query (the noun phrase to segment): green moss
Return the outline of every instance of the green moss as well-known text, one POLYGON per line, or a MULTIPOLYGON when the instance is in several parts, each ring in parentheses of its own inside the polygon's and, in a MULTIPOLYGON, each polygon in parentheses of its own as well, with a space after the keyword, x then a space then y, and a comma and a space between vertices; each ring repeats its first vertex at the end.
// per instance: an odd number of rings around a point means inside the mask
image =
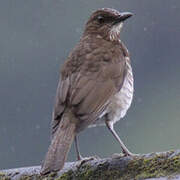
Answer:
POLYGON ((48 176, 53 178, 57 176, 57 172, 51 172, 48 176))
MULTIPOLYGON (((38 175, 34 175, 30 176, 26 175, 21 176, 20 180, 77 180, 97 180, 101 179, 106 180, 127 180, 132 179, 137 180, 149 178, 161 177, 166 176, 171 178, 177 174, 180 174, 180 153, 171 151, 170 152, 158 154, 153 154, 144 156, 140 156, 133 159, 128 158, 126 159, 123 157, 118 157, 111 160, 104 161, 97 161, 97 164, 95 164, 92 167, 89 162, 82 164, 75 170, 70 170, 59 177, 57 177, 57 173, 51 173, 45 176, 38 175)), ((0 180, 10 180, 10 177, 0 172, 0 180)))
POLYGON ((71 170, 67 171, 69 172, 64 173, 59 177, 54 180, 71 180, 73 176, 73 171, 71 170))
POLYGON ((4 173, 2 172, 0 172, 0 180, 10 180, 11 178, 4 173))
POLYGON ((0 176, 4 176, 5 174, 2 172, 0 172, 0 176))
POLYGON ((73 179, 84 180, 97 180, 101 179, 106 180, 115 180, 113 179, 122 180, 126 180, 133 179, 137 180, 142 179, 157 177, 170 176, 180 173, 180 155, 177 155, 171 158, 167 158, 174 152, 170 152, 165 154, 152 155, 148 157, 138 157, 128 162, 126 167, 121 169, 117 167, 109 167, 109 163, 106 162, 102 164, 100 164, 96 167, 91 167, 90 165, 86 164, 83 165, 75 171, 69 171, 63 174, 61 177, 57 178, 57 180, 69 180, 73 179))
POLYGON ((168 176, 169 175, 180 173, 180 155, 175 156, 172 158, 165 157, 168 155, 160 154, 162 155, 156 155, 155 157, 147 158, 140 158, 129 162, 127 169, 127 174, 126 172, 127 177, 131 178, 133 177, 136 179, 140 179, 156 177, 168 176))
POLYGON ((32 178, 33 177, 26 175, 22 175, 24 176, 21 176, 20 180, 31 180, 32 178))
POLYGON ((22 175, 19 180, 54 180, 55 179, 53 175, 52 176, 52 172, 51 174, 45 176, 37 175, 22 175))

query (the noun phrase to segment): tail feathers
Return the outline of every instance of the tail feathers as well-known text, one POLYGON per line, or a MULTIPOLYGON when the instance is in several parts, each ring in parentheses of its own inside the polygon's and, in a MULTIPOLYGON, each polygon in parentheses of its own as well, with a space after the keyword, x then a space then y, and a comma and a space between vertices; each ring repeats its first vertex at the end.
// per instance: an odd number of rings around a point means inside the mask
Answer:
POLYGON ((70 149, 72 143, 75 136, 75 123, 70 122, 69 119, 63 118, 60 123, 58 128, 53 138, 50 146, 46 155, 44 163, 42 164, 41 173, 42 174, 46 174, 52 171, 58 171, 62 169, 67 158, 68 153, 70 149))

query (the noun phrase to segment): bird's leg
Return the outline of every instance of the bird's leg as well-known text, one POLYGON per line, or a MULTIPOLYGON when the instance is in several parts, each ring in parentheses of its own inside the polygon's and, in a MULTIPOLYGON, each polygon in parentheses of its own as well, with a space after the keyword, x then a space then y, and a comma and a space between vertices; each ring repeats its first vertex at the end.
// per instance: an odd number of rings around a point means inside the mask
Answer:
POLYGON ((83 160, 83 158, 80 153, 79 148, 77 135, 76 135, 74 140, 75 142, 75 147, 77 156, 77 160, 83 160))
POLYGON ((83 158, 80 153, 79 148, 77 135, 76 135, 74 140, 75 142, 75 147, 77 155, 77 159, 79 162, 79 166, 80 166, 85 163, 92 160, 98 159, 100 158, 96 156, 88 157, 83 158))
POLYGON ((115 131, 113 125, 113 123, 109 121, 106 121, 106 125, 107 127, 116 139, 120 144, 121 147, 123 152, 126 156, 134 156, 134 154, 129 151, 124 144, 118 135, 115 131))

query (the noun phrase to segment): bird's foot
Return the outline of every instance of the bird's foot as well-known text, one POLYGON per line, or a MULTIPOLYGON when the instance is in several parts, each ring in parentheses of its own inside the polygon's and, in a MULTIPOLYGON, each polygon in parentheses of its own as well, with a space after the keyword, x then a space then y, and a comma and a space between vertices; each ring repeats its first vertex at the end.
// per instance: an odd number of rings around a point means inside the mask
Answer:
POLYGON ((128 151, 122 150, 124 156, 136 157, 140 155, 138 154, 131 153, 130 151, 128 151))
POLYGON ((125 157, 130 157, 135 158, 139 156, 139 154, 130 153, 129 151, 129 153, 123 152, 121 153, 114 153, 112 156, 112 158, 116 158, 125 157))
POLYGON ((83 157, 79 154, 77 157, 78 162, 79 161, 83 160, 83 157))
POLYGON ((127 154, 125 153, 122 154, 126 157, 138 158, 136 157, 140 156, 140 154, 130 153, 127 154))
POLYGON ((113 158, 117 158, 124 157, 124 154, 122 153, 115 153, 110 156, 113 158))
POLYGON ((100 159, 100 157, 99 157, 95 155, 96 156, 87 157, 83 158, 81 155, 81 160, 80 158, 78 165, 79 163, 79 167, 80 166, 89 161, 100 159))

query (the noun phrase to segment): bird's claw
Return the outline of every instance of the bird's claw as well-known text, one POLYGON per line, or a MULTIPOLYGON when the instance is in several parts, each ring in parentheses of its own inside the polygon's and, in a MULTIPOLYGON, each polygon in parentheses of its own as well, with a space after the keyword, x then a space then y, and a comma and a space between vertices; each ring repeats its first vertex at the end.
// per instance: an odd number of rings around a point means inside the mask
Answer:
POLYGON ((82 155, 81 158, 79 161, 79 166, 80 166, 89 161, 100 159, 99 157, 95 155, 95 156, 88 157, 82 158, 82 155))
POLYGON ((139 156, 139 154, 130 153, 126 153, 124 152, 122 153, 114 153, 112 156, 112 158, 127 157, 131 157, 134 158, 139 156))

